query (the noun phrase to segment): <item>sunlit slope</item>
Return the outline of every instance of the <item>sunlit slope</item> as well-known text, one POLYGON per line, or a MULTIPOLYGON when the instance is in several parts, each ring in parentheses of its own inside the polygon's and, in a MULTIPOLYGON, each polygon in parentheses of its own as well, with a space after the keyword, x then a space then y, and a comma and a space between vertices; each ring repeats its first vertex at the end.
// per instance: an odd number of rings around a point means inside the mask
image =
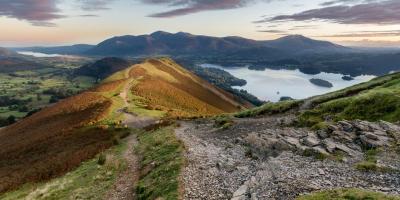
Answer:
POLYGON ((96 88, 78 95, 61 101, 10 126, 0 130, 0 193, 15 188, 24 183, 42 181, 60 175, 73 169, 79 165, 83 161, 93 157, 98 153, 113 145, 113 139, 123 130, 117 128, 115 121, 119 120, 115 110, 119 107, 119 100, 115 97, 126 80, 119 80, 112 82, 103 84, 96 88))
POLYGON ((130 72, 130 77, 135 79, 136 82, 131 89, 132 94, 143 98, 147 108, 152 109, 159 110, 167 112, 168 116, 175 117, 205 116, 238 111, 245 106, 236 102, 232 95, 216 87, 201 79, 192 73, 183 68, 170 59, 166 58, 160 59, 149 59, 140 64, 136 65, 130 72))

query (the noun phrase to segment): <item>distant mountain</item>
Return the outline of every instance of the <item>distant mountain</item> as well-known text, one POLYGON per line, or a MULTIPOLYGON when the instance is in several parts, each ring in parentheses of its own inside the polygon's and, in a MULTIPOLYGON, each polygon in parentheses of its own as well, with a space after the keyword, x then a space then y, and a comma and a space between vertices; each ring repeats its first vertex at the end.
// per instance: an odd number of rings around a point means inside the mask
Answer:
POLYGON ((148 35, 131 36, 131 35, 116 37, 106 40, 84 53, 90 55, 113 56, 138 56, 161 55, 214 55, 232 55, 244 53, 252 55, 254 58, 253 51, 261 56, 271 56, 270 54, 278 51, 281 56, 290 55, 295 53, 336 52, 345 51, 350 49, 330 42, 314 40, 300 35, 287 36, 276 40, 264 41, 259 41, 238 37, 215 37, 199 35, 194 35, 189 33, 179 32, 174 34, 162 31, 158 31, 148 35))
POLYGON ((77 45, 67 46, 45 47, 29 47, 17 48, 13 48, 13 50, 18 51, 29 51, 42 53, 49 54, 55 54, 74 55, 80 54, 84 52, 85 52, 94 47, 94 45, 82 44, 75 44, 77 45))
POLYGON ((77 75, 81 75, 94 77, 98 79, 103 79, 118 71, 120 71, 127 68, 131 66, 132 63, 123 59, 112 57, 107 57, 109 58, 104 58, 93 63, 87 64, 77 69, 73 72, 77 75))
POLYGON ((149 35, 131 36, 130 35, 111 38, 102 42, 95 47, 86 52, 87 54, 92 55, 123 56, 169 55, 188 54, 201 54, 199 55, 207 54, 207 55, 211 54, 234 51, 244 48, 249 47, 261 46, 262 44, 258 41, 237 37, 224 37, 222 38, 196 35, 182 32, 176 33, 175 34, 159 31, 149 35))
POLYGON ((346 47, 339 45, 326 41, 315 40, 305 37, 301 35, 290 35, 274 40, 266 41, 264 42, 265 46, 278 49, 282 51, 294 53, 298 54, 298 53, 302 54, 307 53, 322 53, 343 52, 347 52, 351 50, 351 48, 346 47))
POLYGON ((52 68, 48 64, 44 64, 37 61, 33 59, 30 59, 9 49, 0 47, 0 73, 10 73, 18 71, 33 70, 47 68, 52 68))
POLYGON ((0 47, 0 57, 6 57, 13 56, 17 55, 17 53, 11 50, 6 48, 0 47))

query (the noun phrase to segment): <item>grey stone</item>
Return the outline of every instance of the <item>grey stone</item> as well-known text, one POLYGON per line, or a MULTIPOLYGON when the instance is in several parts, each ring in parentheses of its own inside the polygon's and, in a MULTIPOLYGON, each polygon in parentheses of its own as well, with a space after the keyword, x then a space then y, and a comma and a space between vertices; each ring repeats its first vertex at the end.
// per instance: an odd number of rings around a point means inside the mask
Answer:
POLYGON ((319 130, 315 133, 317 134, 319 138, 324 139, 329 137, 329 136, 326 130, 319 130))
POLYGON ((301 142, 303 144, 307 146, 312 147, 316 146, 320 144, 320 140, 317 138, 313 136, 309 136, 307 137, 302 139, 301 142))
POLYGON ((347 121, 341 121, 337 122, 341 125, 343 131, 349 132, 353 131, 353 125, 351 124, 347 121))
POLYGON ((365 135, 365 137, 372 140, 378 140, 379 139, 378 136, 372 133, 368 132, 367 132, 363 134, 365 135))
POLYGON ((243 185, 239 187, 239 189, 235 191, 231 200, 238 200, 245 199, 246 197, 246 195, 248 191, 248 186, 247 184, 243 184, 243 185))

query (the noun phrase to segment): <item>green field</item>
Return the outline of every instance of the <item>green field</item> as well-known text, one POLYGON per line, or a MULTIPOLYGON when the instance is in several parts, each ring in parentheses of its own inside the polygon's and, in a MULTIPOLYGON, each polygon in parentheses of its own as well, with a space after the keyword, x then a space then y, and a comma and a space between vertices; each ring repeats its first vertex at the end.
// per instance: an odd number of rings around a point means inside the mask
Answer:
POLYGON ((25 71, 21 71, 9 73, 0 73, 0 118, 5 119, 13 115, 16 119, 25 117, 30 112, 35 111, 68 96, 78 93, 91 87, 96 83, 93 77, 79 76, 77 77, 72 75, 71 70, 59 68, 44 68, 44 69, 25 71), (56 91, 61 94, 52 94, 48 91, 56 91), (54 96, 52 101, 49 100, 54 96))

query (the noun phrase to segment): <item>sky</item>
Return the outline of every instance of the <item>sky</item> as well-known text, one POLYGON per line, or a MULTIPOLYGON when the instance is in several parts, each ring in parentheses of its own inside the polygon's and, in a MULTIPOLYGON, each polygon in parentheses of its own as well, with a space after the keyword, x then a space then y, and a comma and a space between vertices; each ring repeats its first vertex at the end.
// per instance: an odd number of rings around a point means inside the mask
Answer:
POLYGON ((239 36, 259 40, 266 40, 275 39, 286 35, 299 34, 319 40, 327 40, 345 45, 358 46, 375 46, 400 47, 400 0, 0 0, 0 46, 49 46, 66 45, 82 43, 89 44, 96 44, 110 37, 124 35, 137 35, 148 34, 160 30, 174 33, 181 31, 196 34, 215 36, 239 36))

